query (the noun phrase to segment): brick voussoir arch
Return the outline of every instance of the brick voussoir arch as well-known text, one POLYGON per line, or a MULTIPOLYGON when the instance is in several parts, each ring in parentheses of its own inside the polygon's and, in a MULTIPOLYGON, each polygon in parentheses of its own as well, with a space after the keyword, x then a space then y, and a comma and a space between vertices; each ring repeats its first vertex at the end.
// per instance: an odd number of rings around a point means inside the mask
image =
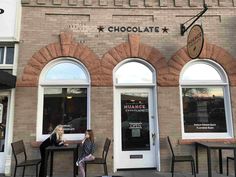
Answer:
MULTIPOLYGON (((203 48, 203 49, 199 57, 199 59, 208 59, 216 61, 219 64, 223 67, 227 74, 229 78, 230 83, 231 87, 236 85, 236 69, 235 71, 236 64, 236 60, 224 49, 211 43, 205 42, 203 48)), ((169 77, 165 76, 165 82, 166 86, 178 86, 179 84, 179 79, 180 73, 185 64, 194 59, 192 59, 188 56, 186 46, 176 52, 171 58, 168 62, 169 72, 169 77)))
POLYGON ((72 34, 67 32, 64 32, 59 35, 60 39, 60 42, 48 44, 48 45, 42 48, 33 55, 28 62, 24 69, 22 73, 22 77, 17 80, 17 86, 20 87, 37 87, 38 85, 39 76, 42 70, 46 64, 55 59, 65 57, 70 57, 78 60, 83 63, 88 70, 90 74, 91 78, 91 84, 94 85, 98 85, 100 81, 101 65, 100 61, 96 54, 86 46, 83 45, 78 43, 75 43, 73 39, 72 34))
POLYGON ((155 68, 157 72, 158 78, 157 84, 162 85, 161 81, 163 80, 162 77, 168 70, 168 68, 167 63, 165 58, 160 52, 160 51, 153 47, 140 43, 140 39, 139 35, 129 34, 128 38, 128 42, 120 44, 117 46, 109 50, 108 52, 104 54, 101 61, 102 71, 102 77, 103 79, 101 83, 102 86, 112 86, 113 84, 112 76, 114 67, 120 62, 126 59, 131 58, 139 58, 144 60, 148 62, 155 68))

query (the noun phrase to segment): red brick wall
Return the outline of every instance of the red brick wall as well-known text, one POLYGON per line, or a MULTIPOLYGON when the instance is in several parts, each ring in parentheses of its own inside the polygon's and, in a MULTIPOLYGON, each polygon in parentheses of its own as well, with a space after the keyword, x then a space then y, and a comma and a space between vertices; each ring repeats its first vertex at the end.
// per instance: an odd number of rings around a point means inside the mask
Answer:
MULTIPOLYGON (((172 135, 175 143, 181 138, 180 96, 178 84, 180 71, 189 60, 186 50, 186 44, 187 32, 184 37, 180 35, 179 25, 202 10, 203 1, 183 0, 164 0, 159 2, 152 0, 115 0, 111 1, 105 0, 96 1, 92 0, 55 0, 51 1, 45 0, 22 0, 22 6, 21 39, 19 53, 17 77, 16 99, 14 125, 14 140, 21 139, 25 140, 29 154, 34 157, 39 156, 38 150, 30 146, 30 142, 36 139, 36 134, 38 79, 42 69, 49 62, 59 57, 72 57, 82 62, 88 70, 91 76, 91 127, 96 131, 97 155, 100 154, 105 136, 113 138, 113 94, 112 71, 116 65, 127 58, 138 57, 148 62, 156 69, 157 77, 157 92, 158 98, 157 103, 160 137, 161 170, 168 171, 170 166, 170 153, 167 147, 165 136, 172 135), (97 27, 101 25, 105 27, 110 25, 123 26, 160 26, 160 33, 137 33, 133 34, 121 33, 98 32, 97 27), (161 28, 165 26, 169 28, 169 33, 162 33, 161 28)), ((235 76, 236 68, 235 58, 236 54, 235 25, 235 0, 220 1, 207 0, 206 3, 212 7, 198 23, 202 23, 205 35, 205 43, 200 59, 212 59, 221 65, 228 74, 231 88, 231 100, 234 126, 236 124, 235 117, 235 89, 236 81, 235 76)), ((60 162, 56 162, 56 173, 67 173, 71 167, 68 162, 65 167, 65 171, 61 170, 60 162)), ((111 145, 109 156, 109 171, 112 171, 113 163, 112 159, 113 149, 111 145)), ((184 145, 181 151, 193 153, 193 145, 184 145)), ((204 162, 205 154, 203 152, 201 158, 201 169, 206 170, 204 162)), ((102 172, 102 167, 92 167, 92 173, 102 172)), ((187 165, 175 168, 179 170, 189 169, 187 165)), ((69 160, 70 156, 66 157, 62 154, 62 159, 69 160)))

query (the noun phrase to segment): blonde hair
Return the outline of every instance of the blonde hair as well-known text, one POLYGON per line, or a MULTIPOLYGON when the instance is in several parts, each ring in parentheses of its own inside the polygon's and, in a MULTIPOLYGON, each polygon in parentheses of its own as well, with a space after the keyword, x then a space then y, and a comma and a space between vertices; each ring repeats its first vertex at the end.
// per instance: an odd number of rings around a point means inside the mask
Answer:
POLYGON ((56 133, 57 139, 58 140, 63 140, 63 136, 64 132, 63 125, 57 125, 53 131, 52 134, 56 133), (58 132, 61 127, 63 130, 63 134, 60 135, 58 132))

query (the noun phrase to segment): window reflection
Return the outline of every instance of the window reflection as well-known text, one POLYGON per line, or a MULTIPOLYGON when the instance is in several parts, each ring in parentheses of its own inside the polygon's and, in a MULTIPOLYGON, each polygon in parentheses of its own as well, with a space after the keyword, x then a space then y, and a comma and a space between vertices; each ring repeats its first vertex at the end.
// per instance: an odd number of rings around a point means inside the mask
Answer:
POLYGON ((65 133, 71 133, 69 134, 80 133, 84 133, 87 127, 87 89, 85 88, 45 88, 44 91, 44 99, 43 122, 43 134, 47 134, 51 133, 54 128, 59 124, 65 125, 64 126, 65 133))
POLYGON ((186 133, 205 132, 203 133, 212 132, 227 132, 226 121, 224 101, 223 87, 204 87, 202 88, 182 88, 183 109, 184 117, 184 129, 186 133))
POLYGON ((14 47, 7 47, 6 63, 7 64, 13 64, 14 58, 14 47))
POLYGON ((5 146, 6 134, 7 128, 6 130, 7 126, 6 128, 7 118, 8 102, 8 97, 6 96, 0 96, 0 113, 1 111, 0 116, 1 116, 0 121, 0 152, 4 152, 5 146))
POLYGON ((116 83, 119 84, 130 84, 134 83, 141 84, 153 83, 153 77, 152 72, 149 68, 142 64, 138 62, 130 62, 123 64, 116 72, 116 83))
POLYGON ((67 62, 68 63, 64 62, 65 63, 60 63, 51 68, 47 73, 45 77, 45 80, 78 80, 80 82, 88 82, 88 79, 86 75, 84 70, 79 66, 75 64, 67 62))
POLYGON ((0 64, 3 64, 4 56, 4 47, 0 47, 0 64))
POLYGON ((146 150, 150 150, 149 126, 149 115, 148 98, 148 94, 146 93, 122 93, 121 96, 121 112, 122 118, 121 116, 122 134, 122 151, 127 151, 146 150))

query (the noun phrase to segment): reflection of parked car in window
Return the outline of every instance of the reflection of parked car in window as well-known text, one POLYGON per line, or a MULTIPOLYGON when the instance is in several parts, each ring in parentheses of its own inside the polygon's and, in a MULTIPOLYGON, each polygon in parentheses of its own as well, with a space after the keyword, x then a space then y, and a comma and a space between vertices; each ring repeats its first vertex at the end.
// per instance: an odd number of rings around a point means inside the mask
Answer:
POLYGON ((212 109, 209 113, 209 115, 216 115, 223 114, 224 116, 225 112, 224 108, 216 108, 212 109))
MULTIPOLYGON (((71 132, 69 133, 84 133, 86 131, 87 127, 87 118, 85 117, 78 117, 80 118, 75 118, 65 123, 65 124, 70 125, 72 125, 72 129, 73 128, 75 129, 71 132)), ((66 130, 65 133, 67 133, 66 130)))

